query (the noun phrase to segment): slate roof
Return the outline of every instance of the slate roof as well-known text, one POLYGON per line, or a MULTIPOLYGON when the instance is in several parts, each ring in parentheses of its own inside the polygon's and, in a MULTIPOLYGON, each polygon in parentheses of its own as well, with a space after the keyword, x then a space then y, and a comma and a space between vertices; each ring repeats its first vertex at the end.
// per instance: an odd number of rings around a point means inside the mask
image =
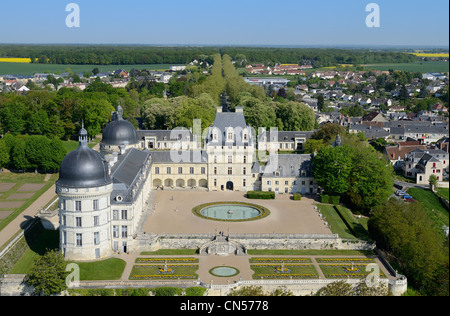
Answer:
POLYGON ((312 163, 313 157, 312 155, 308 155, 290 154, 282 155, 271 155, 265 168, 263 176, 266 177, 289 178, 290 177, 301 177, 303 170, 305 173, 304 177, 313 177, 312 163))
MULTIPOLYGON (((123 198, 122 203, 131 203, 138 194, 136 193, 133 197, 132 190, 137 186, 137 182, 143 171, 145 165, 150 156, 150 152, 146 151, 142 151, 135 149, 131 149, 124 155, 119 156, 119 161, 111 168, 111 177, 113 181, 113 191, 111 195, 111 204, 117 204, 116 198, 119 194, 123 198)), ((137 192, 142 189, 143 182, 137 188, 137 192)))
POLYGON ((253 144, 253 139, 251 136, 251 131, 250 127, 246 123, 243 111, 241 112, 217 112, 215 120, 213 126, 209 129, 207 141, 209 145, 216 146, 221 145, 231 145, 231 142, 226 142, 227 138, 226 132, 228 128, 232 128, 235 134, 234 137, 233 146, 243 146, 245 142, 248 146, 253 144), (221 133, 220 137, 216 140, 212 140, 212 134, 214 129, 218 129, 221 133), (248 140, 244 142, 242 130, 248 127, 248 140))
POLYGON ((208 156, 206 152, 201 150, 195 150, 191 151, 152 151, 150 154, 153 163, 161 163, 170 164, 181 163, 204 164, 208 162, 208 156))

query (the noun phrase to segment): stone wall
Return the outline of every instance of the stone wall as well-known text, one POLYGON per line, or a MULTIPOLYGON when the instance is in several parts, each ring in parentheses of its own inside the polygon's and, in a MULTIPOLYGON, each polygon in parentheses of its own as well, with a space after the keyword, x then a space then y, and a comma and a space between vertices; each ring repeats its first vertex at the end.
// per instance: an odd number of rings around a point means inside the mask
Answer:
MULTIPOLYGON (((312 249, 319 250, 328 249, 351 250, 370 250, 374 249, 374 244, 358 240, 345 240, 340 238, 336 235, 298 235, 248 234, 231 234, 230 240, 241 244, 248 250, 293 250, 312 249)), ((200 234, 198 235, 141 235, 136 238, 134 248, 138 251, 155 251, 159 249, 196 249, 213 240, 215 236, 210 234, 200 234)))

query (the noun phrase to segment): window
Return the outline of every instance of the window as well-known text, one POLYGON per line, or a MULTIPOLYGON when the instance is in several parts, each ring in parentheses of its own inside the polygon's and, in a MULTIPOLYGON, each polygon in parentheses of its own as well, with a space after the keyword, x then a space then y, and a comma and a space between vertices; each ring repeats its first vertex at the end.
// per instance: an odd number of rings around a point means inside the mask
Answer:
POLYGON ((243 179, 243 187, 246 187, 246 179, 243 179))
POLYGON ((217 187, 217 179, 214 179, 213 184, 214 182, 214 187, 217 187))
POLYGON ((78 228, 82 227, 82 218, 80 217, 76 217, 76 227, 80 227, 78 228))
POLYGON ((99 226, 99 216, 94 216, 94 226, 99 226))
POLYGON ((232 169, 230 166, 228 169, 228 175, 232 175, 233 173, 232 174, 232 169))
POLYGON ((247 169, 245 166, 243 169, 243 175, 246 175, 246 171, 247 169))
POLYGON ((127 220, 127 210, 122 210, 121 213, 121 219, 123 220, 127 220))
POLYGON ((99 210, 99 201, 97 200, 93 200, 93 209, 94 211, 99 210))
POLYGON ((62 225, 65 226, 67 225, 66 216, 67 215, 63 215, 62 218, 62 225))
POLYGON ((217 163, 217 156, 214 156, 214 163, 217 163))
POLYGON ((243 163, 247 163, 247 156, 243 156, 243 163))
POLYGON ((204 167, 201 168, 201 173, 202 175, 206 174, 206 168, 204 167))
POLYGON ((285 185, 289 185, 289 181, 285 181, 285 185))
POLYGON ((63 233, 63 244, 66 245, 67 245, 67 234, 65 230, 63 233))
POLYGON ((155 174, 159 174, 160 172, 160 168, 159 167, 155 167, 155 174))
POLYGON ((75 204, 75 210, 77 211, 81 211, 81 201, 76 201, 75 204))
POLYGON ((118 238, 119 236, 119 226, 113 226, 113 236, 114 238, 118 238))
POLYGON ((183 174, 183 168, 182 167, 178 167, 178 174, 183 174))
POLYGON ((233 157, 232 156, 228 156, 228 163, 232 163, 233 161, 233 157))
POLYGON ((66 200, 62 199, 61 202, 61 206, 59 207, 63 210, 66 210, 66 200))
POLYGON ((228 140, 233 140, 233 133, 232 132, 228 132, 227 137, 228 140))
POLYGON ((100 243, 100 236, 99 232, 94 232, 94 245, 99 245, 100 243))
POLYGON ((271 180, 267 181, 267 185, 271 185, 271 181, 269 181, 271 180))
POLYGON ((217 167, 214 167, 214 175, 217 175, 217 167))
POLYGON ((113 210, 113 220, 118 220, 119 219, 118 210, 113 210))
POLYGON ((288 188, 285 188, 285 193, 287 194, 289 190, 288 188))
POLYGON ((167 174, 171 174, 171 167, 167 167, 167 174))
POLYGON ((79 247, 83 246, 82 245, 82 235, 81 233, 77 233, 76 236, 76 245, 79 247))
POLYGON ((190 174, 194 174, 194 167, 190 167, 190 174))
POLYGON ((122 226, 122 238, 127 238, 128 234, 127 236, 127 226, 122 226))

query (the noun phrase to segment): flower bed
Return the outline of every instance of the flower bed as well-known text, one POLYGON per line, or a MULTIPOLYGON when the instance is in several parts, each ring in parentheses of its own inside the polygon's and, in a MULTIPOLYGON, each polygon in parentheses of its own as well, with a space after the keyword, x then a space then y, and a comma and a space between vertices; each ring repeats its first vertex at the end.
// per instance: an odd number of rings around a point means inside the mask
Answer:
POLYGON ((358 263, 356 262, 365 263, 375 263, 375 261, 374 259, 366 258, 316 258, 316 260, 318 263, 327 262, 337 262, 335 263, 342 262, 353 262, 358 263))
POLYGON ((199 261, 199 259, 195 258, 137 258, 136 261, 136 263, 166 263, 164 262, 173 263, 171 262, 178 263, 182 263, 186 262, 191 263, 198 263, 199 261))
POLYGON ((274 257, 268 258, 256 258, 256 257, 250 259, 250 263, 262 262, 266 262, 268 263, 272 262, 279 263, 285 262, 286 263, 307 262, 311 262, 311 259, 309 258, 272 258, 274 257))
POLYGON ((291 273, 287 274, 281 273, 277 273, 275 274, 258 274, 254 275, 254 279, 262 279, 260 278, 267 279, 291 279, 289 278, 295 279, 299 279, 312 278, 316 279, 320 277, 316 274, 293 274, 291 273))
POLYGON ((164 267, 160 262, 159 264, 155 263, 156 264, 140 264, 134 266, 130 274, 130 280, 155 279, 195 279, 199 276, 195 273, 200 267, 196 264, 184 264, 180 263, 174 264, 168 264, 167 267, 172 270, 172 274, 161 274, 160 272, 164 267))

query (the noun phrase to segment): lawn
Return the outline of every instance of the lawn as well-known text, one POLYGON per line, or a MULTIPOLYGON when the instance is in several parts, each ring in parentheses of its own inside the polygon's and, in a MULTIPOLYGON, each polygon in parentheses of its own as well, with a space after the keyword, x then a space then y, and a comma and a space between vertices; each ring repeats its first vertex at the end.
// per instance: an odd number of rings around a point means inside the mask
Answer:
POLYGON ((97 262, 82 262, 84 263, 74 262, 79 266, 80 270, 80 281, 88 281, 111 280, 119 280, 122 275, 126 265, 126 262, 120 259, 116 258, 109 259, 97 262))
POLYGON ((198 264, 168 264, 168 268, 173 270, 173 273, 161 273, 160 270, 164 268, 164 264, 149 264, 147 265, 134 265, 132 269, 131 273, 129 277, 130 280, 154 280, 187 279, 197 279, 198 275, 196 272, 199 268, 198 264))
POLYGON ((269 278, 280 279, 290 279, 319 278, 319 275, 315 268, 312 264, 294 264, 286 263, 284 267, 291 271, 288 273, 277 273, 276 271, 277 267, 281 269, 281 263, 279 264, 251 264, 250 268, 254 271, 253 279, 259 279, 263 278, 265 279, 269 278))
POLYGON ((443 225, 449 226, 449 211, 443 205, 439 199, 431 190, 427 190, 418 188, 411 188, 406 192, 409 194, 415 199, 421 203, 428 212, 430 218, 435 224, 438 229, 441 229, 443 225))
POLYGON ((390 69, 411 72, 419 72, 423 73, 432 72, 449 72, 449 63, 447 62, 420 61, 419 62, 409 63, 402 63, 394 64, 396 63, 388 64, 378 64, 362 65, 367 69, 371 69, 385 71, 392 70, 390 69))
POLYGON ((438 188, 437 191, 437 195, 446 199, 447 200, 449 200, 449 188, 438 188))
POLYGON ((2 172, 0 175, 0 183, 8 183, 14 185, 8 190, 0 193, 0 209, 5 209, 10 207, 3 207, 9 202, 19 202, 20 206, 12 208, 13 212, 4 218, 0 220, 0 231, 5 227, 35 201, 54 184, 58 177, 58 174, 52 174, 47 182, 44 181, 46 175, 42 174, 28 173, 22 173, 2 172), (41 188, 37 190, 21 191, 20 190, 25 184, 42 184, 41 188), (26 193, 33 193, 29 198, 9 199, 15 195, 26 193))
POLYGON ((317 204, 317 205, 325 219, 329 224, 331 226, 331 230, 334 234, 338 234, 341 238, 346 239, 357 239, 345 222, 343 221, 341 217, 336 211, 333 205, 321 204, 317 204))

